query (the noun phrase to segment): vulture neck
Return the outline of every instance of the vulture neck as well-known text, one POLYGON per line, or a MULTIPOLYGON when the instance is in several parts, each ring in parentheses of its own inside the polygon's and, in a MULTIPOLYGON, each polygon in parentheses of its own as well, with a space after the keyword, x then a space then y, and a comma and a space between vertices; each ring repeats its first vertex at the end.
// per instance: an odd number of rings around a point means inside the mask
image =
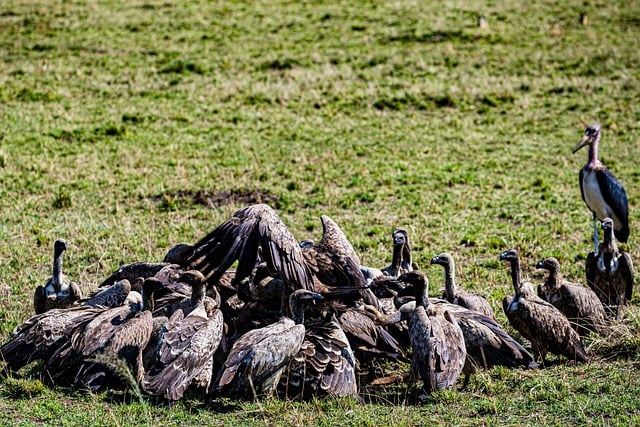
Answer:
POLYGON ((396 277, 400 274, 401 265, 402 265, 403 248, 404 244, 395 244, 392 255, 391 270, 390 275, 396 277))
POLYGON ((445 279, 445 291, 447 299, 451 302, 455 297, 456 288, 455 277, 455 266, 452 260, 450 260, 444 265, 445 279))
POLYGON ((54 259, 52 271, 52 283, 56 291, 59 292, 63 283, 62 261, 62 257, 63 251, 59 251, 57 250, 54 255, 54 259))
POLYGON ((514 258, 516 259, 511 260, 511 271, 512 281, 515 293, 517 297, 522 296, 522 285, 521 270, 519 258, 514 258))
POLYGON ((561 276, 558 270, 554 268, 553 268, 549 270, 549 274, 545 284, 547 289, 552 290, 557 290, 559 287, 561 279, 561 276))
POLYGON ((425 308, 429 305, 428 292, 428 288, 425 283, 417 286, 416 299, 416 307, 421 306, 425 308))

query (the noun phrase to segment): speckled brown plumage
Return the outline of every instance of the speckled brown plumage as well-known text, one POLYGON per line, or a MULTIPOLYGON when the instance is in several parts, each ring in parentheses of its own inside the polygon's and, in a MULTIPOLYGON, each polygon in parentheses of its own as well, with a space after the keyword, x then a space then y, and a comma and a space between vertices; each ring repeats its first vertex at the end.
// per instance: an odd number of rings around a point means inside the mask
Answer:
POLYGON ((50 372, 52 381, 65 383, 71 381, 83 387, 89 388, 95 391, 107 386, 114 388, 127 388, 130 383, 120 374, 125 365, 130 370, 135 380, 140 381, 144 372, 142 360, 142 352, 150 338, 153 327, 151 311, 143 310, 142 296, 133 290, 125 301, 125 305, 104 310, 85 324, 75 327, 70 333, 69 343, 59 348, 46 363, 46 367, 50 372))
POLYGON ((46 360, 61 346, 69 340, 69 330, 92 319, 104 309, 85 306, 79 306, 66 309, 52 309, 40 314, 33 316, 15 328, 11 339, 0 348, 0 360, 4 361, 9 369, 16 371, 35 360, 46 360))
POLYGON ((99 288, 97 292, 92 295, 86 300, 81 303, 84 305, 98 307, 115 307, 123 305, 132 288, 130 282, 125 279, 116 282, 111 286, 104 288, 99 288))
POLYGON ((573 327, 582 337, 592 332, 602 333, 606 323, 606 314, 602 303, 591 289, 582 285, 565 281, 560 273, 560 264, 556 258, 551 257, 539 262, 536 267, 549 271, 547 279, 537 287, 538 296, 558 308, 568 319, 573 327))
POLYGON ((518 253, 515 249, 511 249, 501 254, 500 259, 510 261, 512 281, 515 292, 514 297, 505 297, 503 304, 504 311, 511 325, 531 342, 534 355, 544 363, 547 351, 563 356, 572 361, 579 362, 588 362, 588 356, 578 334, 572 327, 568 319, 555 307, 537 296, 530 283, 523 283, 521 277, 520 263, 518 253))
POLYGON ((305 336, 302 346, 286 369, 282 377, 278 388, 279 394, 294 400, 301 399, 307 400, 313 397, 332 396, 351 396, 359 400, 356 378, 356 360, 347 338, 333 315, 305 320, 305 336))
POLYGON ((422 272, 414 271, 401 275, 400 279, 412 284, 415 288, 416 296, 416 306, 409 322, 409 331, 413 352, 411 366, 412 379, 419 375, 423 382, 423 388, 425 392, 430 393, 438 389, 450 388, 455 384, 464 367, 467 353, 463 333, 456 319, 446 310, 439 306, 429 304, 427 279, 422 272))
POLYGON ((355 299, 362 299, 365 303, 377 305, 377 299, 367 287, 367 282, 360 268, 361 262, 351 243, 336 222, 326 215, 322 215, 320 219, 323 227, 322 239, 316 243, 310 240, 306 241, 301 244, 303 255, 316 280, 314 289, 323 294, 331 292, 337 288, 348 288, 354 290, 347 292, 342 299, 352 304, 355 299))
POLYGON ((284 317, 279 321, 265 327, 249 331, 236 340, 216 380, 216 391, 221 395, 232 397, 249 398, 264 394, 272 394, 275 390, 284 369, 292 359, 299 351, 304 339, 305 331, 304 322, 304 305, 321 297, 319 294, 305 290, 296 290, 290 297, 290 308, 293 319, 284 317))
POLYGON ((281 274, 283 280, 295 289, 313 290, 313 281, 311 273, 304 260, 299 244, 274 210, 265 204, 257 204, 240 209, 228 220, 223 223, 195 244, 194 254, 189 261, 189 268, 201 271, 210 283, 217 283, 219 279, 234 262, 238 260, 234 284, 250 276, 260 256, 266 262, 270 270, 281 274))
POLYGON ((211 382, 213 356, 222 338, 223 332, 223 318, 221 310, 215 310, 209 317, 204 306, 205 280, 203 275, 196 271, 188 271, 180 279, 193 287, 192 306, 190 310, 177 309, 167 323, 160 338, 156 360, 142 381, 143 388, 147 393, 158 396, 174 401, 181 399, 186 391, 196 379, 207 390, 211 382))

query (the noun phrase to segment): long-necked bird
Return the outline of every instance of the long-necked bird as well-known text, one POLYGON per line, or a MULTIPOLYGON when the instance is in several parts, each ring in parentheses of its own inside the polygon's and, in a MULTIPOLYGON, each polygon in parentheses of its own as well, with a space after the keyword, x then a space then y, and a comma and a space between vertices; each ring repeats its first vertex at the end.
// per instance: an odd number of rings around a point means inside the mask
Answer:
POLYGON ((575 148, 573 154, 585 146, 589 146, 588 160, 581 170, 579 175, 582 198, 593 214, 594 240, 594 253, 598 253, 598 240, 597 219, 613 218, 615 234, 618 241, 626 242, 629 236, 628 207, 627 196, 622 184, 603 163, 598 160, 598 146, 601 135, 601 128, 599 123, 594 123, 586 128, 583 138, 575 148))
POLYGON ((607 217, 602 223, 604 235, 599 247, 599 251, 588 255, 585 265, 587 284, 596 294, 605 308, 607 314, 618 318, 620 314, 620 307, 632 298, 634 278, 634 269, 632 259, 629 253, 619 250, 616 243, 613 228, 613 221, 607 217))

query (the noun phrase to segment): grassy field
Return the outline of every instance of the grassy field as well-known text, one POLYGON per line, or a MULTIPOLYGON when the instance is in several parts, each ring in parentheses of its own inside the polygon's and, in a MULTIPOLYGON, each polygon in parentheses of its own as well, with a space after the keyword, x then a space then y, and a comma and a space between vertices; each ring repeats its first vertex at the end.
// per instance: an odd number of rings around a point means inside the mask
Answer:
MULTIPOLYGON (((54 240, 63 237, 71 244, 65 256, 65 271, 88 291, 124 262, 160 260, 171 244, 195 241, 247 203, 266 202, 275 208, 298 239, 320 238, 320 214, 328 214, 342 226, 366 265, 385 266, 391 259, 391 230, 402 225, 409 230, 417 263, 426 269, 431 257, 446 250, 456 256, 461 286, 487 295, 504 323, 500 300, 512 291, 507 266, 497 258, 508 247, 519 247, 527 276, 541 280, 534 263, 549 255, 559 258, 566 278, 584 282, 584 261, 591 247, 591 216, 580 196, 577 173, 586 160, 586 151, 571 155, 587 123, 599 120, 603 126, 600 157, 624 183, 630 203, 631 239, 624 247, 639 264, 640 148, 640 3, 635 1, 500 1, 289 2, 117 1, 7 0, 0 5, 0 204, 0 338, 6 342, 12 329, 32 314, 32 291, 49 277, 54 240), (487 16, 489 28, 477 28, 477 15, 487 16), (589 25, 581 25, 580 13, 587 13, 589 25)), ((196 396, 168 408, 132 395, 88 394, 41 386, 35 369, 0 382, 0 425, 260 425, 496 425, 632 425, 640 423, 640 312, 634 305, 619 330, 627 331, 612 357, 611 340, 587 340, 594 362, 585 366, 558 366, 534 372, 495 369, 475 376, 466 390, 437 392, 426 404, 414 404, 404 389, 367 392, 368 406, 349 400, 324 400, 302 403, 267 400, 259 404, 230 401, 208 402, 196 396)), ((442 270, 427 269, 434 296, 443 284, 442 270)))

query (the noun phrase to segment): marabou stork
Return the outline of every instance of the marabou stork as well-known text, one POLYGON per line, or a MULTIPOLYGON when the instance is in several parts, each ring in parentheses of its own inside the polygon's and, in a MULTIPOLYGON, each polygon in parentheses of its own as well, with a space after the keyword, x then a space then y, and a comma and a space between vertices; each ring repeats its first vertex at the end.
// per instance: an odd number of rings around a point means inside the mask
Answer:
POLYGON ((621 242, 626 242, 629 236, 628 207, 627 197, 622 184, 598 158, 598 146, 601 134, 601 128, 599 123, 594 123, 586 128, 583 138, 575 148, 573 154, 585 146, 589 145, 588 160, 581 170, 579 175, 582 198, 593 213, 594 240, 594 253, 598 253, 598 240, 597 219, 613 218, 616 238, 621 242))

